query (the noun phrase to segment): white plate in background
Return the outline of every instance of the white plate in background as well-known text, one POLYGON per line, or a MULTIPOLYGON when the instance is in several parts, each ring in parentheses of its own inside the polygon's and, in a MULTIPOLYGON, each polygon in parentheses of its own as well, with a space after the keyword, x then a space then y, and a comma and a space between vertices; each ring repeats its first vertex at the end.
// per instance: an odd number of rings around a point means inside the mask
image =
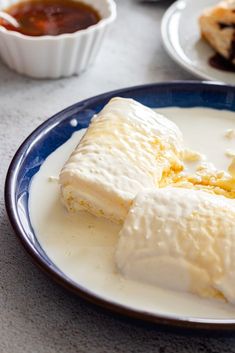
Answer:
POLYGON ((218 0, 178 0, 170 6, 163 17, 161 29, 162 38, 165 48, 172 59, 185 69, 198 77, 208 80, 212 80, 222 82, 229 84, 235 84, 235 73, 223 71, 212 67, 208 64, 208 59, 216 52, 201 38, 198 20, 204 9, 213 6, 218 3, 218 0))

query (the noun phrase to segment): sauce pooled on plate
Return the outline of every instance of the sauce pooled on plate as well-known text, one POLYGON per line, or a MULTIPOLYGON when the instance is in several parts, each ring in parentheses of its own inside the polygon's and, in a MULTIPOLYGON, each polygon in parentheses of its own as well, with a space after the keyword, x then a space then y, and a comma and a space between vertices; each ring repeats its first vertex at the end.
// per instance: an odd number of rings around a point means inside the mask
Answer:
POLYGON ((74 0, 30 0, 19 2, 4 10, 12 16, 19 22, 20 26, 18 29, 4 20, 0 18, 0 25, 11 31, 15 31, 30 36, 35 36, 52 35, 54 36, 66 33, 72 33, 89 27, 99 22, 100 18, 99 12, 91 6, 82 2, 74 0))
POLYGON ((224 71, 233 72, 235 72, 235 65, 234 65, 228 60, 221 56, 221 55, 217 53, 210 57, 208 61, 211 67, 224 71))

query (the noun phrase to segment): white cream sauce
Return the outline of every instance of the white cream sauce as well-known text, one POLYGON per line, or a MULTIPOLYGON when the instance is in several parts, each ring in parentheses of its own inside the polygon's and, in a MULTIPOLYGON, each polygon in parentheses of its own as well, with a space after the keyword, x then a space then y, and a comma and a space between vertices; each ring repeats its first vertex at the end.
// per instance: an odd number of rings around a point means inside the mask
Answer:
MULTIPOLYGON (((209 300, 185 293, 167 290, 125 279, 117 273, 114 262, 114 253, 120 226, 84 213, 73 215, 67 213, 60 201, 59 187, 57 178, 62 167, 69 156, 78 143, 85 130, 74 133, 68 141, 49 156, 33 179, 31 184, 29 202, 30 218, 36 235, 42 247, 53 262, 70 278, 93 293, 113 302, 119 303, 134 309, 151 313, 168 315, 172 317, 179 316, 200 318, 229 319, 235 318, 235 307, 218 300, 209 300)), ((217 168, 226 170, 231 161, 225 154, 226 149, 235 150, 235 140, 226 139, 223 132, 229 129, 235 129, 235 113, 201 108, 184 109, 178 108, 166 108, 156 110, 176 123, 183 133, 187 147, 206 155, 208 160, 214 164, 217 168)))

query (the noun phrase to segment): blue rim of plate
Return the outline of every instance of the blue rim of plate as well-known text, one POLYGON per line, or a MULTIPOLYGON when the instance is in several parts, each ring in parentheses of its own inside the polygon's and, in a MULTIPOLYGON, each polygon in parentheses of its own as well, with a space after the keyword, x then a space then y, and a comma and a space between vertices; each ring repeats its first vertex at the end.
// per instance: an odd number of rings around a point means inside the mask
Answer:
POLYGON ((19 240, 37 265, 54 280, 67 289, 94 304, 98 305, 111 311, 125 316, 154 323, 177 327, 212 330, 235 330, 235 319, 212 319, 186 318, 181 316, 159 315, 132 309, 126 306, 106 300, 83 287, 66 276, 60 269, 55 266, 42 249, 34 233, 29 220, 27 205, 29 188, 31 179, 38 170, 46 157, 69 138, 73 132, 87 126, 93 114, 98 112, 112 97, 117 96, 133 98, 150 107, 164 107, 168 106, 191 107, 199 106, 235 111, 235 87, 214 82, 175 81, 162 83, 143 85, 121 89, 109 92, 84 100, 69 107, 51 117, 32 132, 20 146, 12 160, 7 173, 5 185, 5 203, 8 216, 11 224, 19 240), (69 122, 74 118, 78 119, 79 123, 75 129, 69 122), (31 167, 24 168, 28 158, 32 163, 31 167), (63 127, 63 136, 57 137, 58 130, 63 127), (50 140, 48 146, 43 145, 43 139, 50 140), (19 179, 23 172, 23 178, 19 179), (33 161, 29 159, 33 156, 33 161), (37 157, 41 154, 41 158, 37 157))

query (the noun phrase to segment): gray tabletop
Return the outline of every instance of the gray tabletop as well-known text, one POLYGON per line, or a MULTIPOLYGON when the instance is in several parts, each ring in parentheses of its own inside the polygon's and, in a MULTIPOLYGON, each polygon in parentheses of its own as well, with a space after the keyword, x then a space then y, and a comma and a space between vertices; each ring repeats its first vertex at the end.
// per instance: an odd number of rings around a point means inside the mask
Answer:
POLYGON ((30 353, 110 352, 157 352, 161 353, 180 352, 235 352, 235 340, 233 336, 190 334, 184 331, 175 332, 118 317, 99 309, 67 292, 54 283, 38 270, 18 242, 9 224, 4 207, 3 188, 6 171, 10 161, 19 145, 32 130, 54 113, 80 100, 112 89, 145 83, 194 78, 180 69, 167 55, 162 46, 160 35, 160 20, 170 1, 163 1, 158 4, 141 4, 134 0, 118 0, 118 18, 106 38, 95 64, 83 76, 53 81, 38 81, 19 76, 0 63, 0 183, 1 187, 0 204, 0 232, 1 236, 0 257, 0 353, 30 353))

